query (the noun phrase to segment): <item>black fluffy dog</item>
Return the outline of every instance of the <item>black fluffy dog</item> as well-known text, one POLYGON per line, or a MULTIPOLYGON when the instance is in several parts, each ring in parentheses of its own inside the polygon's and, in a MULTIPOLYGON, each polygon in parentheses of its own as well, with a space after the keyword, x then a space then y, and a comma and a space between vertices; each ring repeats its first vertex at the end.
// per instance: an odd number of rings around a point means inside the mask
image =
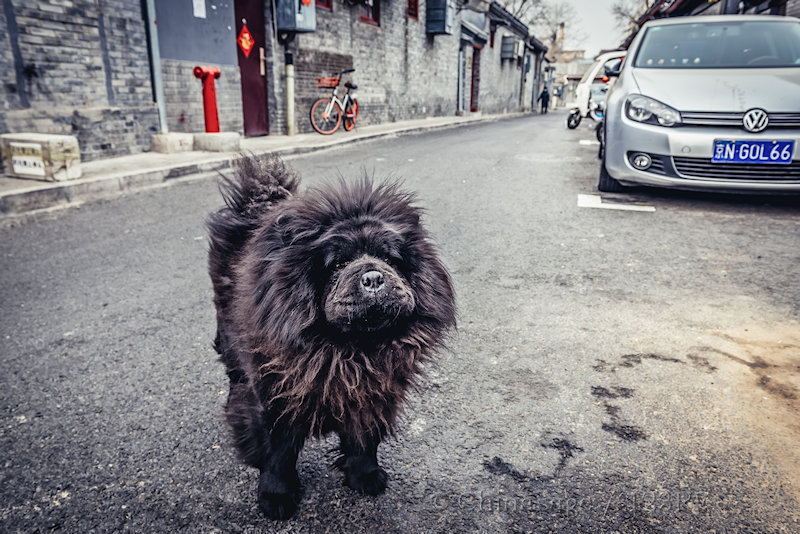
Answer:
POLYGON ((392 184, 375 186, 367 179, 297 193, 298 177, 277 157, 238 159, 235 179, 222 185, 227 206, 209 217, 210 243, 209 268, 214 288, 218 327, 215 345, 231 381, 225 414, 243 461, 259 469, 258 502, 264 513, 272 518, 288 518, 295 512, 301 491, 295 462, 306 439, 336 431, 340 437, 340 454, 334 464, 344 472, 346 485, 369 494, 379 494, 387 487, 387 473, 377 465, 377 448, 382 439, 392 434, 401 405, 426 361, 440 344, 446 332, 455 326, 455 305, 451 280, 420 222, 420 210, 412 205, 413 197, 392 184))

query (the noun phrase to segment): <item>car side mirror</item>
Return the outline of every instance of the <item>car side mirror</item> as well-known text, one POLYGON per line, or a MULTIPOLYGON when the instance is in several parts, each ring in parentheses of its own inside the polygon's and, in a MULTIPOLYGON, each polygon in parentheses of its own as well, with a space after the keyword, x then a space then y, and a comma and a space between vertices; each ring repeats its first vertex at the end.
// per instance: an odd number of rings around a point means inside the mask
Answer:
POLYGON ((616 61, 605 65, 604 68, 605 76, 610 77, 608 78, 614 77, 618 77, 620 73, 622 66, 622 60, 620 59, 616 61))

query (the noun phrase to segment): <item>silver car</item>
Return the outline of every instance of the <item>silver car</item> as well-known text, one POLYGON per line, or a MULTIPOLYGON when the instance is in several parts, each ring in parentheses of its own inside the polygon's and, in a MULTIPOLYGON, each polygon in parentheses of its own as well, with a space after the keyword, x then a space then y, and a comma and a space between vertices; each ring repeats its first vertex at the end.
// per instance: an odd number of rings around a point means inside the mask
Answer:
POLYGON ((605 122, 605 146, 598 187, 602 191, 620 192, 627 185, 643 185, 698 190, 729 190, 771 192, 800 192, 800 20, 793 17, 729 15, 664 19, 646 23, 631 45, 622 67, 607 74, 620 76, 608 94, 605 122))

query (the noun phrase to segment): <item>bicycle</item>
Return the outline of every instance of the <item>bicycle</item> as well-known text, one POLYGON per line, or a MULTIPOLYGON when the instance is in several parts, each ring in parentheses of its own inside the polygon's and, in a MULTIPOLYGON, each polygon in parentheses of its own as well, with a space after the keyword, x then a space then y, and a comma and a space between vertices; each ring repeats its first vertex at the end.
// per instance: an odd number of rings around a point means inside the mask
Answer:
POLYGON ((351 91, 356 90, 358 86, 348 81, 344 85, 347 89, 346 94, 340 99, 337 94, 341 80, 340 76, 355 71, 355 68, 333 73, 333 77, 316 78, 317 86, 321 88, 332 88, 331 98, 320 98, 314 102, 310 110, 310 121, 314 130, 323 135, 330 135, 338 129, 344 115, 344 130, 349 131, 355 127, 358 114, 358 103, 351 91))

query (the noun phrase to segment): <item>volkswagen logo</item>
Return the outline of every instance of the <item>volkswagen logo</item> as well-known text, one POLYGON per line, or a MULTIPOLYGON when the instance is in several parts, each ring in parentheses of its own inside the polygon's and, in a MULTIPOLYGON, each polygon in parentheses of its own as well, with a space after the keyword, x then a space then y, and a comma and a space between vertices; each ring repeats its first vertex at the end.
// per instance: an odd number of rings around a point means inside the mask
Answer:
POLYGON ((761 132, 767 127, 769 120, 768 114, 765 110, 757 108, 749 110, 744 114, 743 121, 743 127, 748 131, 754 133, 761 132))

